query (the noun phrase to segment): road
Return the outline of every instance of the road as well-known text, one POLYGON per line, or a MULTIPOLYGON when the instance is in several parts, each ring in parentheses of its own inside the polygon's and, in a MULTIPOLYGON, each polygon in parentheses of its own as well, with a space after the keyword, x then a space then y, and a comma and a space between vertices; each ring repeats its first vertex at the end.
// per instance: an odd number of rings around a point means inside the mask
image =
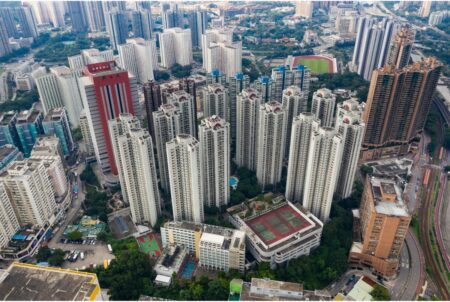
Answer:
POLYGON ((79 178, 80 173, 84 170, 84 164, 80 164, 74 171, 78 172, 77 181, 79 190, 78 195, 78 199, 73 198, 70 206, 65 216, 64 222, 61 224, 60 228, 57 233, 55 233, 52 239, 49 243, 49 248, 62 248, 63 245, 65 250, 66 249, 64 244, 59 243, 61 237, 67 225, 71 224, 77 216, 83 202, 85 198, 85 195, 83 191, 82 183, 79 178))
POLYGON ((431 213, 434 191, 435 181, 437 173, 441 174, 439 169, 432 169, 430 176, 428 185, 424 188, 426 193, 425 198, 423 202, 421 211, 419 211, 420 230, 422 241, 422 245, 424 252, 426 262, 431 270, 430 278, 431 276, 436 284, 440 293, 442 299, 447 300, 450 298, 449 290, 445 281, 442 277, 438 266, 434 257, 433 248, 431 242, 430 230, 432 230, 432 221, 430 211, 431 213))
POLYGON ((421 288, 425 278, 425 274, 423 270, 424 262, 422 251, 418 242, 414 235, 409 231, 402 249, 401 253, 399 269, 399 274, 391 290, 391 296, 392 300, 410 301, 415 300, 416 296, 420 293, 421 288))

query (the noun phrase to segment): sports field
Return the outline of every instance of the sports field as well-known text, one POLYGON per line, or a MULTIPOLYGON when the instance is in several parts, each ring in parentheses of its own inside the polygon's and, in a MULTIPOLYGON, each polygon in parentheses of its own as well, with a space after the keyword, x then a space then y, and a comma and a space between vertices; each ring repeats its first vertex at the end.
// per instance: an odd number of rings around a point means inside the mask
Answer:
POLYGON ((152 257, 157 257, 161 254, 161 250, 162 250, 157 237, 155 234, 150 233, 143 236, 137 238, 140 250, 144 253, 152 257))
POLYGON ((295 62, 294 65, 299 65, 299 64, 307 66, 311 71, 311 72, 316 74, 327 73, 333 73, 334 71, 333 64, 333 60, 330 59, 326 57, 320 56, 316 56, 313 55, 309 56, 300 56, 295 58, 295 62))
POLYGON ((310 222, 306 220, 294 209, 288 204, 250 220, 246 221, 246 223, 265 244, 270 244, 310 226, 310 222))

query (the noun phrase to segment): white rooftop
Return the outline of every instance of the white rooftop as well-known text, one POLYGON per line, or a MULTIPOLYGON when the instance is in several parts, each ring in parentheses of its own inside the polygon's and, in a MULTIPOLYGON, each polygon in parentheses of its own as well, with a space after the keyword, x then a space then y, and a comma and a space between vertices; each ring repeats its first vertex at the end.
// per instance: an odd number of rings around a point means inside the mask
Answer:
POLYGON ((208 233, 203 233, 201 239, 201 241, 211 243, 218 245, 222 245, 224 241, 224 236, 216 234, 208 233))

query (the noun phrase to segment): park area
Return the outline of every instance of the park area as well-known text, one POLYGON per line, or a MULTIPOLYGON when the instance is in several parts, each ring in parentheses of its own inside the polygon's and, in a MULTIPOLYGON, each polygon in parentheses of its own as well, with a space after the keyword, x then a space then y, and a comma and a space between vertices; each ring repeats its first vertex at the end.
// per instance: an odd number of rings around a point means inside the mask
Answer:
POLYGON ((334 60, 331 58, 325 56, 317 55, 310 55, 308 56, 300 56, 295 58, 293 66, 302 65, 304 65, 308 67, 311 71, 311 72, 315 74, 332 73, 336 72, 335 67, 334 60))
POLYGON ((159 239, 156 234, 150 233, 136 238, 137 242, 138 242, 139 248, 142 252, 154 258, 159 257, 161 254, 161 250, 162 250, 161 246, 159 242, 159 239))
POLYGON ((285 204, 284 206, 261 215, 246 221, 245 222, 265 244, 271 244, 283 238, 299 231, 311 225, 310 222, 305 219, 288 204, 285 204))

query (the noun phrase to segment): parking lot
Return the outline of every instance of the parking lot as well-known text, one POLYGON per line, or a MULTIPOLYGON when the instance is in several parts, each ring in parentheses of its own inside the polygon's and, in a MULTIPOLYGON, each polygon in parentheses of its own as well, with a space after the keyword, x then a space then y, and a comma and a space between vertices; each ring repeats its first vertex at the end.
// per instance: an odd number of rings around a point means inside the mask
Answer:
POLYGON ((61 249, 65 251, 79 251, 84 253, 84 260, 82 260, 80 256, 78 258, 75 262, 65 261, 63 267, 73 269, 80 269, 87 268, 91 265, 103 265, 104 260, 110 260, 115 258, 113 254, 108 251, 107 245, 99 242, 94 245, 72 244, 63 244, 59 243, 61 249))

